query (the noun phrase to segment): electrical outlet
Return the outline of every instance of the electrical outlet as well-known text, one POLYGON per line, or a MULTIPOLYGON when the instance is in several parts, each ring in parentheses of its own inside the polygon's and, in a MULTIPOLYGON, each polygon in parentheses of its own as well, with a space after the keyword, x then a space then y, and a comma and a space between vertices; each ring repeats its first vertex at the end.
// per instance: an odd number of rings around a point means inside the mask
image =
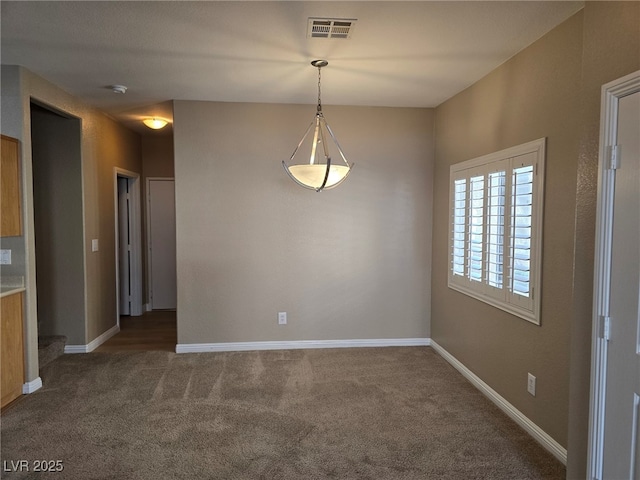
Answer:
POLYGON ((527 391, 533 396, 537 395, 536 394, 536 377, 530 373, 528 373, 527 391))
POLYGON ((98 239, 92 239, 91 244, 92 252, 97 252, 99 249, 98 239))
POLYGON ((287 313, 285 312, 278 312, 278 324, 281 325, 286 325, 287 323, 287 313))
POLYGON ((5 265, 11 265, 12 261, 11 260, 11 249, 1 249, 0 252, 0 264, 5 265))

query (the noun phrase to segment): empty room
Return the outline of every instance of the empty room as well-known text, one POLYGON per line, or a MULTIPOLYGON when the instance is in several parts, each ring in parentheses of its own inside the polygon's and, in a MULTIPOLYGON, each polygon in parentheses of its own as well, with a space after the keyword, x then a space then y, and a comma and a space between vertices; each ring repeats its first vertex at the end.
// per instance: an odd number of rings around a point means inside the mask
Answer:
POLYGON ((1 328, 1 478, 119 479, 640 479, 640 311, 640 1, 5 1, 0 2, 2 181, 0 244, 1 328))

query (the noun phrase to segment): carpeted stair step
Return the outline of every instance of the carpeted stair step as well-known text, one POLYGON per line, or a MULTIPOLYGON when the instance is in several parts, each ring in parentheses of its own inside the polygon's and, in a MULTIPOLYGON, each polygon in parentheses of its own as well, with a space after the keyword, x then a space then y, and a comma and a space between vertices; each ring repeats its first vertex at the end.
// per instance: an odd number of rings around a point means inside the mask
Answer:
POLYGON ((42 368, 49 363, 64 353, 64 349, 67 339, 65 336, 38 336, 38 346, 39 368, 42 368))

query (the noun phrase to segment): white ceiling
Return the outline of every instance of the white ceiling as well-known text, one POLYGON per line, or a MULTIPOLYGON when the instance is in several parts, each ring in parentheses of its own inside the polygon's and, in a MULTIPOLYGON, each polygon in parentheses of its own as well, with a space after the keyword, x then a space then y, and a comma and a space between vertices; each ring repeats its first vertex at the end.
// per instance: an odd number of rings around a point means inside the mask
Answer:
POLYGON ((101 109, 141 132, 139 117, 156 114, 171 117, 170 99, 249 102, 314 104, 316 97, 317 70, 308 63, 315 58, 326 58, 330 64, 322 72, 323 103, 345 105, 434 107, 467 87, 580 9, 584 2, 541 1, 448 1, 442 2, 356 1, 320 2, 284 1, 203 1, 12 2, 1 1, 1 63, 22 65, 90 104, 101 109), (306 38, 308 17, 357 18, 351 39, 328 39, 306 38), (114 94, 107 86, 122 83, 129 88, 125 95, 114 94))

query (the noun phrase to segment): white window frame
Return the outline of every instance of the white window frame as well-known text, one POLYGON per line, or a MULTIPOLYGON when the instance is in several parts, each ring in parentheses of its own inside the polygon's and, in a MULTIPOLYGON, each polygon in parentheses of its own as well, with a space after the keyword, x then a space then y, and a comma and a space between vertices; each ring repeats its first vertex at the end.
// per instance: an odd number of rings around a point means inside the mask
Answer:
MULTIPOLYGON (((450 169, 449 230, 448 257, 448 286, 453 289, 540 326, 541 273, 542 265, 542 236, 546 139, 544 138, 452 165, 450 169), (513 292, 511 275, 515 268, 511 268, 513 259, 511 246, 512 236, 511 224, 514 217, 511 210, 513 170, 531 165, 533 168, 529 278, 529 288, 528 297, 513 292), (469 273, 469 250, 467 241, 469 233, 469 224, 465 222, 464 273, 454 273, 453 259, 455 208, 455 181, 466 180, 465 211, 465 220, 471 213, 469 179, 484 176, 482 219, 482 279, 479 281, 471 279, 469 273), (487 256, 489 204, 489 175, 496 172, 505 172, 505 181, 502 253, 502 278, 501 285, 497 287, 490 285, 487 256)), ((497 284, 495 274, 491 283, 497 284)), ((460 209, 458 209, 458 220, 460 220, 460 209)))

